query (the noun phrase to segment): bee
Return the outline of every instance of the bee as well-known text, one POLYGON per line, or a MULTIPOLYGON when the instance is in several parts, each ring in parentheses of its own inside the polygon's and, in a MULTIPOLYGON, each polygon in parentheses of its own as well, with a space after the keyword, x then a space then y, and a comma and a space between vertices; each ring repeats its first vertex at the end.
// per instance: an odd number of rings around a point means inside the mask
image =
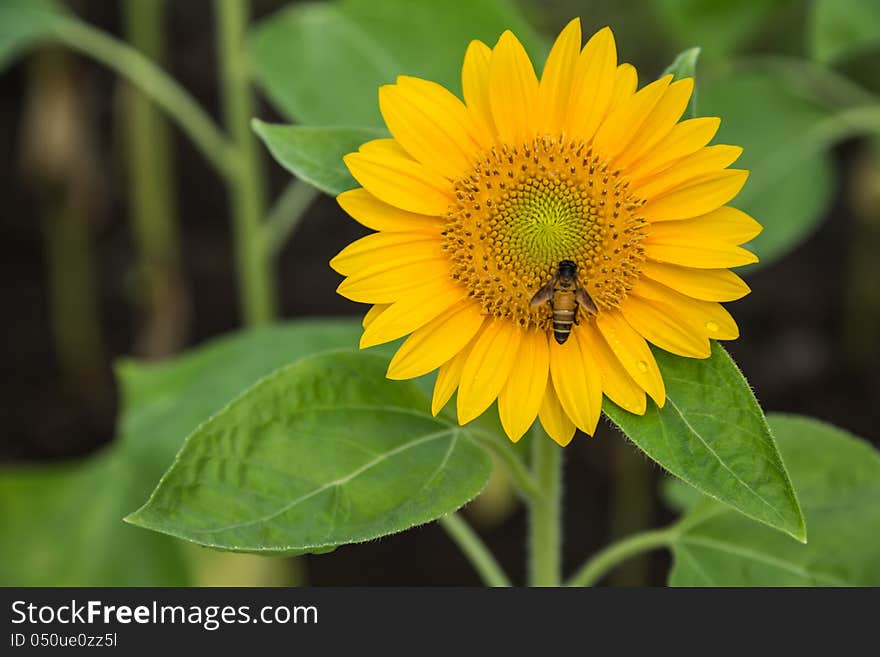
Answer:
POLYGON ((530 303, 531 307, 537 307, 549 302, 552 312, 552 316, 554 336, 558 344, 564 344, 568 338, 573 323, 578 323, 577 316, 579 308, 582 306, 588 315, 593 316, 598 312, 596 305, 590 296, 579 283, 577 275, 577 266, 575 262, 568 260, 563 260, 558 263, 557 271, 553 278, 535 294, 530 303))

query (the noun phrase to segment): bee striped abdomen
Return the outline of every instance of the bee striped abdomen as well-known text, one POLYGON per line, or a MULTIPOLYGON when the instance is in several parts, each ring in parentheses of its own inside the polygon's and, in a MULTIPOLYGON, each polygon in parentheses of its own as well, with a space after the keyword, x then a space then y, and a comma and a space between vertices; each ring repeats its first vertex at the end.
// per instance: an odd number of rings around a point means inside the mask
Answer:
POLYGON ((555 341, 560 344, 564 344, 570 334, 576 315, 578 306, 573 293, 557 292, 553 301, 552 308, 552 323, 555 341))

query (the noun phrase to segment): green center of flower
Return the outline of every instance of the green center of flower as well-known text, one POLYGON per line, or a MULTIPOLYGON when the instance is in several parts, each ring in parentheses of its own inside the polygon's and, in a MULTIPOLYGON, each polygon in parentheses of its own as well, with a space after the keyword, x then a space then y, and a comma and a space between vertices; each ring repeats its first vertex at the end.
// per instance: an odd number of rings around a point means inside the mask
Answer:
POLYGON ((479 300, 487 314, 511 318, 523 326, 550 327, 549 307, 532 308, 529 303, 536 292, 553 277, 561 260, 572 260, 577 264, 579 280, 600 310, 618 307, 638 277, 645 252, 640 244, 647 223, 637 213, 642 202, 629 193, 629 184, 620 171, 611 171, 585 143, 543 137, 517 147, 499 146, 485 155, 470 175, 455 182, 458 206, 448 214, 443 244, 451 259, 451 275, 479 300))

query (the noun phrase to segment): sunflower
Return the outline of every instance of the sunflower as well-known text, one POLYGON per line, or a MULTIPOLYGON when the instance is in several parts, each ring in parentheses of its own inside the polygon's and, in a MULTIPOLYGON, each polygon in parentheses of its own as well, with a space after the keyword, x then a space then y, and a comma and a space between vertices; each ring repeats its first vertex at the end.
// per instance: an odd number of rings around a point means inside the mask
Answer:
POLYGON ((649 396, 660 408, 665 404, 665 384, 648 343, 683 357, 708 358, 711 340, 737 339, 738 327, 719 302, 738 300, 750 290, 729 268, 757 262, 755 255, 739 246, 761 232, 760 224, 728 204, 744 185, 748 171, 728 168, 742 152, 736 145, 709 145, 721 122, 717 117, 681 120, 693 91, 693 80, 665 76, 637 90, 637 73, 631 64, 618 64, 612 30, 602 28, 582 47, 580 21, 574 20, 557 36, 539 81, 523 45, 507 30, 493 48, 474 40, 467 49, 462 70, 463 102, 446 88, 426 80, 403 76, 378 91, 381 112, 392 138, 369 141, 343 159, 361 187, 339 194, 338 202, 355 220, 376 232, 349 245, 330 262, 345 278, 337 292, 354 301, 373 304, 363 319, 362 349, 407 336, 391 361, 387 377, 406 380, 439 369, 431 408, 436 416, 457 389, 457 416, 462 425, 476 418, 497 399, 501 423, 510 439, 516 442, 538 418, 548 434, 562 446, 570 442, 577 428, 592 436, 599 420, 603 394, 631 413, 644 414, 649 396), (567 341, 554 340, 551 304, 532 305, 534 294, 553 279, 562 260, 575 262, 578 283, 593 301, 594 309, 580 305, 567 341))

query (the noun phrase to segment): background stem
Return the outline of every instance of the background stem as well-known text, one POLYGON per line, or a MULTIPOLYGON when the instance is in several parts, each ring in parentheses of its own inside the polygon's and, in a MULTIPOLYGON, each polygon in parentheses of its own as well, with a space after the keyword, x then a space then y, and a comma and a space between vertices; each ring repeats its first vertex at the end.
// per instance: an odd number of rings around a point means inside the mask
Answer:
MULTIPOLYGON (((651 467, 642 453, 637 451, 627 440, 616 440, 611 446, 612 458, 614 467, 610 500, 610 521, 609 530, 610 542, 632 534, 652 525, 653 509, 653 480, 651 467)), ((632 561, 626 568, 615 571, 611 578, 611 584, 615 586, 643 586, 648 584, 650 562, 643 557, 632 561)))
POLYGON ((182 128, 210 162, 222 174, 228 176, 232 174, 233 164, 229 144, 210 117, 179 84, 141 53, 100 30, 71 17, 58 23, 53 33, 57 40, 71 48, 100 62, 130 81, 150 97, 167 112, 168 116, 182 128))
POLYGON ((556 586, 560 585, 561 561, 561 511, 562 493, 561 478, 563 449, 550 439, 540 427, 540 423, 535 423, 530 435, 532 442, 532 464, 540 495, 529 500, 530 523, 529 528, 529 579, 532 586, 556 586))
MULTIPOLYGON (((130 209, 134 232, 141 260, 139 278, 141 282, 139 334, 136 339, 135 353, 152 358, 160 357, 176 352, 184 343, 188 334, 191 311, 188 294, 181 269, 181 256, 175 203, 176 189, 169 126, 153 101, 134 86, 127 86, 124 98, 124 122, 127 132, 127 148, 130 209)), ((125 29, 131 44, 157 63, 163 62, 166 47, 163 26, 165 0, 126 0, 124 7, 125 29)))
POLYGON ((239 283, 239 292, 246 325, 256 325, 270 323, 276 315, 274 280, 261 233, 261 224, 265 209, 264 178, 258 143, 249 123, 254 114, 252 94, 244 51, 244 38, 249 16, 249 3, 245 0, 215 0, 215 9, 218 22, 219 55, 225 122, 236 152, 230 189, 239 283))
POLYGON ((439 522, 459 547, 477 571, 486 585, 492 587, 511 587, 510 581, 482 540, 460 515, 453 513, 441 518, 439 522))

